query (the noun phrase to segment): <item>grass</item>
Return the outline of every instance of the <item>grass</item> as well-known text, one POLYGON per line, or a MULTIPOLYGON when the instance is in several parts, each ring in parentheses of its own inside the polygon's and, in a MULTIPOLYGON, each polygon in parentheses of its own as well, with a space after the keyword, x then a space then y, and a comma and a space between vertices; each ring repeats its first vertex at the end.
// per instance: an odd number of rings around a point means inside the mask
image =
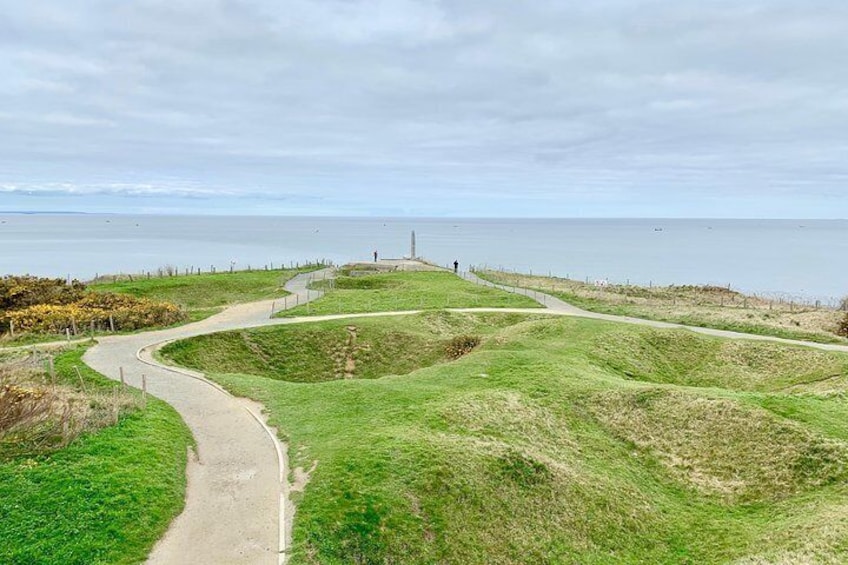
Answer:
POLYGON ((848 344, 848 340, 834 333, 844 313, 831 309, 746 295, 722 287, 708 286, 677 286, 643 287, 631 285, 614 285, 599 287, 579 281, 568 279, 490 271, 476 273, 482 278, 497 283, 528 288, 551 294, 571 304, 589 311, 621 316, 627 316, 739 332, 826 343, 848 344))
POLYGON ((497 329, 528 317, 522 314, 486 313, 471 317, 455 316, 443 311, 432 311, 416 316, 417 326, 411 329, 408 320, 402 317, 352 319, 345 322, 319 322, 302 327, 274 326, 259 329, 228 331, 170 343, 158 352, 166 362, 193 367, 204 372, 246 372, 276 380, 311 383, 347 378, 372 379, 391 374, 405 374, 420 368, 448 361, 456 357, 451 348, 452 338, 491 333, 497 329))
POLYGON ((495 307, 535 308, 540 305, 529 298, 474 284, 447 272, 432 271, 373 274, 358 276, 340 276, 332 281, 322 281, 314 286, 325 291, 325 295, 312 303, 281 312, 279 316, 288 317, 293 316, 390 311, 422 310, 448 308, 495 307))
POLYGON ((234 393, 262 401, 287 444, 296 476, 312 469, 305 491, 297 493, 292 564, 379 563, 686 563, 845 562, 848 557, 848 368, 846 356, 781 345, 726 341, 681 330, 661 330, 572 318, 432 312, 411 316, 344 320, 211 335, 174 344, 167 352, 171 359, 202 370, 234 393), (350 326, 356 326, 357 343, 385 346, 384 356, 358 358, 350 376, 334 369, 336 352, 349 346, 350 326), (458 336, 478 336, 481 345, 452 361, 444 347, 458 336))
MULTIPOLYGON (((184 505, 186 456, 192 437, 178 414, 164 402, 149 397, 146 406, 122 414, 116 424, 88 431, 62 449, 0 457, 0 562, 11 564, 59 563, 68 564, 130 564, 142 562, 184 505)), ((82 388, 75 367, 79 368, 85 384, 85 394, 92 398, 113 394, 120 385, 95 372, 81 362, 85 347, 73 347, 58 354, 54 360, 58 387, 82 388)), ((121 393, 136 396, 135 392, 121 393)))
POLYGON ((301 268, 249 271, 239 271, 232 273, 222 273, 152 278, 148 279, 140 278, 133 281, 123 280, 116 282, 91 284, 90 288, 97 291, 121 293, 175 303, 187 310, 203 312, 209 315, 228 305, 282 297, 288 294, 283 288, 286 282, 298 274, 315 270, 315 265, 301 268))

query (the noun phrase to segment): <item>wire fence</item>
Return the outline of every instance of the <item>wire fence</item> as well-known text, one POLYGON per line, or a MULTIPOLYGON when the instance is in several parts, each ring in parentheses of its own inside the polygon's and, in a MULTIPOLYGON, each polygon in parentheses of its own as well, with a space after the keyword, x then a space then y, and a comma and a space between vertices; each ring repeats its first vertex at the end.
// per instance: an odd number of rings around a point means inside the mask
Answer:
MULTIPOLYGON (((489 271, 517 280, 526 277, 528 285, 546 292, 561 292, 569 286, 578 288, 590 298, 608 299, 614 296, 632 295, 631 289, 645 289, 656 292, 659 297, 659 290, 694 290, 713 291, 719 306, 723 307, 748 309, 753 307, 792 311, 825 310, 830 311, 837 310, 848 311, 848 297, 814 296, 782 292, 744 292, 734 289, 731 284, 721 285, 710 284, 700 285, 680 285, 670 284, 658 285, 649 279, 648 284, 633 284, 629 278, 621 279, 584 277, 580 279, 573 279, 568 273, 563 277, 554 276, 550 271, 543 273, 530 271, 526 273, 508 269, 485 266, 471 266, 471 273, 489 271)), ((683 298, 671 296, 668 300, 684 302, 683 298)), ((515 285, 507 285, 515 289, 515 285)))
POLYGON ((302 262, 290 261, 270 262, 260 265, 248 264, 242 267, 237 267, 237 262, 232 261, 228 268, 220 268, 211 263, 208 267, 194 265, 181 267, 166 265, 150 270, 141 270, 131 273, 103 274, 96 273, 94 278, 87 282, 91 284, 96 284, 122 282, 133 282, 139 280, 144 280, 185 276, 216 274, 225 274, 246 273, 264 271, 304 269, 311 268, 317 269, 335 266, 331 260, 323 259, 318 259, 314 261, 302 262))

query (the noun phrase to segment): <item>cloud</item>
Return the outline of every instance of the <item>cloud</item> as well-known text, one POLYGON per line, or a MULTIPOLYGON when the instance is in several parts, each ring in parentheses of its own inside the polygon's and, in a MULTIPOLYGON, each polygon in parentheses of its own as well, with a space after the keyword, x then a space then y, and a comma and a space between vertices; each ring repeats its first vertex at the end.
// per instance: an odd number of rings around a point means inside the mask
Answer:
POLYGON ((729 2, 606 0, 594 3, 403 0, 217 0, 150 0, 132 3, 72 0, 61 4, 40 0, 14 5, 0 22, 0 72, 8 79, 0 91, 0 183, 76 195, 82 208, 102 194, 151 195, 181 211, 181 197, 265 199, 271 209, 284 198, 302 197, 309 206, 359 213, 379 207, 432 214, 573 215, 575 210, 591 209, 593 214, 624 216, 650 209, 657 215, 725 215, 729 208, 744 216, 760 216, 756 202, 771 198, 768 214, 848 215, 848 193, 843 193, 848 124, 848 84, 840 56, 848 47, 848 5, 834 0, 729 2))

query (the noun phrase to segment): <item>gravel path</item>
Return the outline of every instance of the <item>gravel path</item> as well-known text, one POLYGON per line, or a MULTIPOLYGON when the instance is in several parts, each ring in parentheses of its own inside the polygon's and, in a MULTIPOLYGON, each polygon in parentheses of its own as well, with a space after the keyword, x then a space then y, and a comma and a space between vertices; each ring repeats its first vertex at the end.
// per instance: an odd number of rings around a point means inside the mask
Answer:
MULTIPOLYGON (((151 553, 148 562, 152 564, 278 564, 283 560, 286 543, 285 524, 285 453, 262 421, 260 408, 247 400, 235 398, 197 373, 161 367, 152 360, 152 350, 165 342, 225 330, 263 325, 277 321, 269 319, 274 300, 234 306, 201 322, 165 330, 131 335, 99 338, 99 343, 87 351, 83 360, 92 368, 113 379, 118 379, 121 366, 128 384, 141 388, 142 375, 146 375, 147 391, 176 408, 190 429, 196 442, 196 451, 188 466, 188 485, 185 509, 151 553)), ((286 289, 294 294, 298 303, 317 298, 321 293, 305 290, 310 278, 322 275, 317 273, 299 275, 288 282, 286 289)))

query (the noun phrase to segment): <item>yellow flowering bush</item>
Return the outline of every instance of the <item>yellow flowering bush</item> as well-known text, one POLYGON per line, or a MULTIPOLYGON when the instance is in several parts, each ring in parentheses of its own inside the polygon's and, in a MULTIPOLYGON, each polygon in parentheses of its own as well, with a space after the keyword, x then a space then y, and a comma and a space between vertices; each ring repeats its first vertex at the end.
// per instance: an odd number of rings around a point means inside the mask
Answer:
POLYGON ((69 329, 73 334, 83 333, 90 330, 133 330, 154 326, 171 325, 184 319, 185 315, 175 304, 113 293, 98 293, 87 291, 83 285, 75 281, 69 286, 60 279, 41 279, 33 277, 3 277, 0 282, 0 330, 8 331, 13 327, 15 332, 62 333, 69 329))
POLYGON ((115 330, 133 330, 151 326, 168 325, 181 321, 184 317, 183 313, 175 304, 115 295, 118 298, 103 300, 101 296, 86 295, 81 301, 70 304, 41 304, 5 313, 3 322, 8 326, 12 321, 17 332, 38 332, 61 333, 68 329, 75 333, 83 332, 93 327, 99 330, 111 329, 113 323, 115 330))
POLYGON ((33 277, 29 275, 19 276, 9 275, 0 277, 0 311, 14 310, 38 304, 68 304, 79 300, 85 292, 85 285, 75 279, 69 283, 61 279, 33 277))

